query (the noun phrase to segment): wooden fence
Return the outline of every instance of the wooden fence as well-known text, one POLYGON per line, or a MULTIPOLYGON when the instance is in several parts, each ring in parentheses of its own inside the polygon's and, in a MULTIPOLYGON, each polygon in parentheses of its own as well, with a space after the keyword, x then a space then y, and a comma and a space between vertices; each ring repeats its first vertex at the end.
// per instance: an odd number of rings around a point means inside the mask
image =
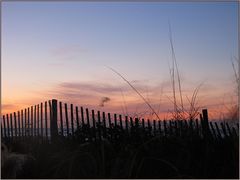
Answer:
POLYGON ((170 136, 187 137, 210 138, 216 139, 229 138, 238 138, 239 124, 237 123, 235 127, 223 122, 218 123, 208 122, 208 113, 206 109, 202 110, 202 114, 200 114, 200 120, 197 119, 193 120, 177 120, 161 121, 153 120, 153 121, 125 116, 97 111, 87 109, 70 104, 62 103, 54 99, 47 102, 32 106, 23 110, 8 114, 2 116, 1 123, 1 136, 3 141, 16 141, 35 138, 49 142, 53 142, 59 138, 65 138, 70 139, 79 138, 83 141, 101 140, 103 138, 107 138, 112 140, 116 140, 120 137, 128 137, 136 134, 151 137, 158 136, 165 137, 170 136))

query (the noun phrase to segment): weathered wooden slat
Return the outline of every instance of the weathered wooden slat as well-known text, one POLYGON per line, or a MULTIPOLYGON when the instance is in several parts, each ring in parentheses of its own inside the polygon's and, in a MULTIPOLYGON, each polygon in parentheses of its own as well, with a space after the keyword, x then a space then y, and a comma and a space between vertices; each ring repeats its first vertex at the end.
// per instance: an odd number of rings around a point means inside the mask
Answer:
POLYGON ((33 136, 33 106, 31 106, 31 114, 30 112, 31 118, 31 123, 30 121, 31 127, 30 125, 31 128, 31 132, 30 130, 31 134, 30 132, 31 136, 33 136))
POLYGON ((59 102, 59 106, 60 116, 60 127, 61 135, 64 136, 63 122, 63 118, 62 107, 62 102, 59 102))
POLYGON ((159 135, 163 134, 162 133, 161 128, 161 122, 162 121, 158 120, 158 127, 159 135))
POLYGON ((2 126, 3 126, 1 122, 1 135, 2 139, 4 137, 3 134, 4 134, 3 131, 3 127, 2 126))
POLYGON ((96 127, 95 114, 94 110, 92 110, 92 116, 93 128, 93 132, 92 130, 94 138, 96 139, 96 127))
POLYGON ((108 119, 109 123, 110 135, 110 139, 112 139, 113 138, 112 129, 111 114, 109 113, 108 113, 108 119))
POLYGON ((20 111, 17 112, 18 122, 18 136, 21 137, 21 128, 20 121, 21 123, 20 115, 20 111))
POLYGON ((215 130, 213 126, 212 122, 209 122, 211 129, 213 137, 216 139, 217 137, 215 130))
POLYGON ((73 104, 70 105, 71 109, 71 125, 72 135, 74 138, 74 120, 73 113, 74 115, 73 110, 73 104))
POLYGON ((25 107, 24 112, 24 136, 27 137, 27 110, 25 107))
POLYGON ((129 130, 129 127, 128 116, 125 116, 125 127, 127 134, 129 130))
POLYGON ((139 119, 137 118, 135 118, 135 126, 137 130, 139 127, 139 119))
POLYGON ((9 139, 10 137, 10 128, 9 119, 9 115, 8 114, 6 115, 7 121, 7 133, 9 139))
POLYGON ((103 125, 103 136, 105 139, 107 135, 106 132, 107 134, 106 125, 106 121, 105 112, 102 113, 103 125))
POLYGON ((174 128, 175 132, 174 130, 175 136, 177 136, 178 138, 179 134, 178 123, 176 119, 174 122, 174 128))
POLYGON ((13 124, 12 113, 10 113, 10 122, 11 136, 12 140, 14 136, 13 133, 13 124))
POLYGON ((226 123, 226 125, 228 132, 229 136, 232 137, 232 133, 228 123, 226 123))
POLYGON ((109 112, 108 115, 109 126, 110 130, 112 128, 111 115, 109 112))
POLYGON ((184 133, 183 121, 181 120, 177 121, 179 122, 179 129, 180 137, 182 137, 184 133))
POLYGON ((232 134, 234 138, 238 138, 238 135, 236 130, 233 126, 232 129, 232 134))
POLYGON ((41 135, 40 134, 39 132, 39 128, 40 114, 40 109, 39 111, 40 108, 38 103, 37 108, 37 136, 41 135))
POLYGON ((120 126, 121 130, 123 130, 122 117, 123 116, 119 115, 120 126))
POLYGON ((45 132, 46 140, 48 140, 48 117, 47 104, 47 100, 45 103, 45 132))
POLYGON ((155 137, 156 135, 156 120, 153 120, 153 131, 155 137))
POLYGON ((97 112, 98 118, 98 127, 97 125, 98 132, 98 136, 100 140, 102 139, 101 136, 101 120, 100 111, 97 112))
POLYGON ((69 128, 68 115, 67 105, 65 102, 65 119, 66 125, 67 137, 69 137, 69 128))
POLYGON ((15 136, 16 138, 18 133, 17 130, 18 130, 17 127, 17 122, 16 118, 17 120, 16 116, 16 112, 14 112, 14 128, 15 132, 15 136))
POLYGON ((77 129, 78 129, 80 125, 79 121, 79 117, 78 106, 76 106, 75 109, 76 113, 76 117, 77 129))
POLYGON ((218 138, 222 138, 222 136, 219 129, 218 125, 215 121, 215 125, 217 132, 217 134, 218 138))
POLYGON ((35 104, 34 109, 34 136, 37 136, 37 107, 35 104))
POLYGON ((30 136, 30 109, 28 106, 27 111, 27 136, 30 136))
POLYGON ((196 126, 195 130, 197 135, 199 135, 200 134, 199 129, 199 123, 197 118, 195 121, 196 126))
POLYGON ((90 122, 89 115, 89 111, 87 107, 86 110, 86 114, 87 118, 86 116, 87 120, 87 125, 90 129, 90 122))
POLYGON ((169 124, 169 134, 172 135, 173 133, 172 134, 173 130, 172 125, 172 121, 170 119, 169 124))
POLYGON ((132 117, 130 117, 130 118, 130 122, 131 130, 134 126, 132 117))
POLYGON ((114 114, 114 123, 115 129, 117 126, 117 116, 118 115, 114 114))
POLYGON ((142 119, 142 127, 144 131, 145 129, 145 121, 143 117, 142 119))
POLYGON ((5 115, 3 115, 3 121, 4 135, 5 139, 7 137, 7 133, 6 122, 5 115))
POLYGON ((167 131, 167 125, 166 120, 163 121, 164 127, 164 136, 167 136, 168 132, 167 131))
POLYGON ((147 121, 148 127, 148 131, 151 136, 151 128, 152 130, 151 125, 149 118, 147 121))
POLYGON ((81 115, 82 127, 84 124, 84 114, 83 107, 81 107, 81 115))
POLYGON ((228 137, 225 126, 222 122, 220 124, 225 138, 228 137))
POLYGON ((41 103, 40 106, 40 116, 41 130, 41 135, 43 138, 43 103, 41 103))
POLYGON ((24 134, 24 120, 23 116, 24 116, 23 110, 21 110, 21 135, 23 138, 24 134))
POLYGON ((52 99, 52 105, 51 110, 52 108, 52 115, 51 113, 52 117, 50 122, 51 140, 54 144, 58 138, 58 132, 57 117, 58 114, 57 111, 58 113, 57 108, 57 101, 56 99, 52 99))

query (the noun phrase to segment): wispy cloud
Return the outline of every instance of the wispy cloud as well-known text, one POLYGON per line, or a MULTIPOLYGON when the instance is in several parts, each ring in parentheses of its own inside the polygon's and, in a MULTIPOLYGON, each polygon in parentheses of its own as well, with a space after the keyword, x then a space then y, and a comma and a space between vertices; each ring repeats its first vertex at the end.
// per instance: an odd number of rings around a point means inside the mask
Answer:
POLYGON ((87 52, 87 49, 86 49, 81 46, 77 44, 72 44, 68 45, 64 45, 56 47, 51 49, 50 52, 51 56, 55 58, 55 59, 62 60, 68 58, 66 59, 71 59, 77 56, 81 53, 83 53, 87 52))

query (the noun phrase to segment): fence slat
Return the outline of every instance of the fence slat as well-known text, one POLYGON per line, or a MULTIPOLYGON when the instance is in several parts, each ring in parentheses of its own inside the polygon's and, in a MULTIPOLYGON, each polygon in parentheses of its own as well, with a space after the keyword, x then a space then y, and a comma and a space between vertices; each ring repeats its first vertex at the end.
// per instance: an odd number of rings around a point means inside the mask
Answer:
POLYGON ((69 105, 71 106, 71 125, 72 135, 74 138, 74 123, 73 110, 73 104, 69 105))
POLYGON ((35 104, 34 109, 34 136, 37 136, 37 125, 36 127, 37 121, 37 108, 35 104))
POLYGON ((10 138, 10 130, 9 119, 9 115, 8 114, 6 115, 7 119, 7 133, 8 131, 7 135, 8 133, 8 138, 10 138))
POLYGON ((149 118, 147 121, 148 125, 148 131, 151 136, 151 128, 152 130, 151 125, 149 118))
POLYGON ((225 125, 221 122, 220 124, 225 138, 228 136, 226 132, 226 130, 225 125))
POLYGON ((219 129, 218 125, 215 121, 215 125, 218 135, 219 138, 222 138, 222 136, 219 129))
POLYGON ((10 115, 10 121, 11 135, 12 140, 14 136, 13 135, 13 125, 12 112, 10 115))
POLYGON ((41 103, 40 106, 40 116, 41 130, 41 135, 43 138, 43 103, 41 103))
POLYGON ((101 120, 100 111, 97 112, 98 116, 98 125, 97 126, 99 139, 101 140, 101 120))
POLYGON ((30 112, 31 116, 31 136, 33 136, 33 106, 31 106, 31 114, 30 112))
POLYGON ((162 121, 158 120, 158 126, 159 134, 160 136, 162 132, 161 129, 161 122, 162 121))
POLYGON ((164 125, 164 136, 167 136, 168 132, 167 131, 167 126, 166 121, 165 119, 163 123, 164 125))
POLYGON ((111 115, 112 114, 108 113, 109 126, 110 132, 110 139, 114 138, 113 137, 112 130, 112 128, 111 115))
POLYGON ((78 110, 78 106, 75 107, 76 112, 76 116, 77 128, 78 129, 80 125, 79 122, 79 117, 78 110))
POLYGON ((234 138, 238 138, 238 135, 235 128, 233 126, 232 129, 232 133, 234 138))
POLYGON ((217 138, 217 136, 214 128, 212 122, 209 122, 213 135, 214 138, 217 138))
POLYGON ((7 133, 6 130, 7 132, 6 125, 5 116, 3 114, 3 121, 4 131, 4 135, 5 139, 7 137, 7 133))
POLYGON ((197 118, 195 121, 196 127, 196 132, 198 136, 199 134, 199 123, 197 118))
POLYGON ((118 115, 114 114, 114 123, 115 129, 117 126, 117 116, 118 115))
POLYGON ((96 140, 96 128, 95 115, 94 110, 92 110, 92 115, 93 129, 93 135, 96 140))
POLYGON ((21 128, 20 121, 20 111, 17 112, 18 122, 18 135, 20 138, 21 135, 21 131, 20 133, 21 128))
POLYGON ((82 127, 84 124, 84 114, 83 107, 81 107, 81 115, 82 127))
POLYGON ((131 125, 130 130, 131 128, 131 131, 134 126, 132 117, 130 117, 130 127, 131 125))
POLYGON ((30 136, 30 108, 27 108, 27 136, 30 136))
POLYGON ((3 139, 3 131, 2 122, 1 125, 1 136, 3 139))
POLYGON ((47 114, 48 116, 47 111, 47 101, 45 101, 45 132, 46 140, 48 140, 48 117, 47 114))
POLYGON ((122 115, 119 115, 120 126, 121 130, 123 130, 122 117, 122 115))
POLYGON ((21 110, 21 136, 24 137, 24 120, 23 115, 24 117, 23 113, 24 115, 23 110, 21 110))
POLYGON ((24 136, 27 137, 27 109, 24 109, 24 136))
POLYGON ((39 109, 39 103, 37 106, 37 136, 39 136, 39 122, 40 116, 39 118, 40 114, 39 109))
POLYGON ((153 123, 153 131, 155 137, 156 134, 156 120, 154 120, 153 123))
POLYGON ((58 112, 57 107, 57 101, 56 99, 52 99, 52 105, 51 110, 52 108, 51 117, 52 117, 50 122, 51 136, 51 141, 54 142, 57 140, 58 136, 58 132, 57 117, 58 113, 56 112, 58 112))
POLYGON ((128 116, 125 116, 125 126, 127 134, 128 132, 128 125, 129 127, 128 122, 128 116))
POLYGON ((143 117, 142 119, 142 127, 145 132, 145 121, 143 117))
POLYGON ((228 123, 226 123, 226 125, 228 132, 229 136, 233 137, 232 136, 232 133, 228 123))
POLYGON ((139 119, 137 118, 135 118, 135 126, 137 130, 139 127, 139 119))
POLYGON ((102 113, 103 123, 103 137, 106 138, 106 121, 105 112, 102 113))
POLYGON ((69 137, 69 128, 68 115, 67 105, 65 102, 65 115, 66 127, 67 133, 67 137, 69 137))
POLYGON ((89 129, 90 127, 90 123, 89 116, 89 112, 88 108, 86 108, 86 112, 87 120, 87 125, 89 129))
POLYGON ((63 124, 63 120, 62 107, 62 102, 59 102, 60 118, 60 125, 61 135, 64 136, 63 124))
POLYGON ((17 123, 16 116, 16 112, 14 112, 14 128, 15 132, 15 136, 16 138, 18 133, 17 132, 17 123))
POLYGON ((178 125, 177 121, 175 119, 174 123, 175 135, 178 136, 179 136, 179 132, 178 125))

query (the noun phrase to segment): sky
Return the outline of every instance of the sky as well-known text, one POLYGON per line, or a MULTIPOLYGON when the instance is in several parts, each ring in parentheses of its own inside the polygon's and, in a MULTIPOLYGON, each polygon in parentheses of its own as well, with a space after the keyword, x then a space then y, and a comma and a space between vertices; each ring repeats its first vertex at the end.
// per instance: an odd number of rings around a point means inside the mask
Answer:
POLYGON ((135 91, 118 75, 107 67, 111 67, 116 70, 134 86, 154 108, 161 118, 167 118, 173 109, 173 97, 170 72, 172 65, 172 55, 169 31, 169 26, 171 29, 174 49, 178 67, 182 89, 184 104, 187 108, 194 90, 202 83, 198 93, 197 104, 200 108, 209 108, 210 118, 218 118, 226 108, 237 103, 236 86, 231 60, 236 64, 234 57, 238 57, 237 30, 237 2, 218 2, 212 3, 168 2, 121 2, 117 3, 109 2, 2 2, 2 27, 1 86, 2 114, 8 113, 28 107, 53 98, 66 102, 103 111, 115 112, 125 114, 152 115, 151 111, 135 91), (107 98, 108 100, 102 104, 102 100, 107 98))

